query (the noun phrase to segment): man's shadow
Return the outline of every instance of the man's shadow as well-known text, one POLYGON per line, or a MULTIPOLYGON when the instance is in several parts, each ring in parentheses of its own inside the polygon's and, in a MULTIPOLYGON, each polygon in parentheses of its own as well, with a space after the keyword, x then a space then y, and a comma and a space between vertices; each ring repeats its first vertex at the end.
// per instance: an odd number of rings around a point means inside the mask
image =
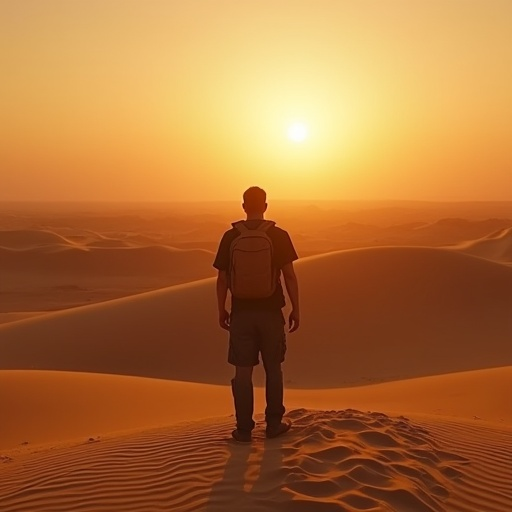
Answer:
POLYGON ((245 445, 232 441, 228 441, 228 454, 222 478, 212 486, 211 492, 206 505, 205 512, 249 511, 255 508, 272 510, 271 505, 291 500, 282 490, 286 472, 283 468, 284 459, 283 438, 278 438, 269 440, 262 438, 255 438, 251 444, 245 445))

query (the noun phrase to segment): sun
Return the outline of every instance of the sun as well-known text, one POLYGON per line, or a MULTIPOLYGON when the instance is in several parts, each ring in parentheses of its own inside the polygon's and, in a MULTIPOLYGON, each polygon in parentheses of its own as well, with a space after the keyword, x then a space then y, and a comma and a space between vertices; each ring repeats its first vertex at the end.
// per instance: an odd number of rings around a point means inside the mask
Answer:
POLYGON ((294 122, 288 127, 287 134, 289 140, 299 143, 307 139, 308 135, 309 135, 308 128, 306 124, 301 122, 294 122))

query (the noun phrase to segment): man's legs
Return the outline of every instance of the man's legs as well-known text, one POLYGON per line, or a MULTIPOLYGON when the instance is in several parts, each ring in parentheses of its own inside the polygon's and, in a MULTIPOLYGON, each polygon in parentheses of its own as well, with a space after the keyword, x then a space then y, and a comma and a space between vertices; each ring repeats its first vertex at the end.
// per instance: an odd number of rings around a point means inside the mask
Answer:
POLYGON ((253 429, 255 425, 253 418, 254 401, 253 392, 253 385, 252 380, 253 366, 244 367, 236 366, 235 376, 231 381, 235 407, 236 417, 236 422, 237 430, 249 434, 253 429))
POLYGON ((265 413, 267 428, 273 428, 281 424, 282 418, 285 412, 285 408, 283 404, 283 376, 281 364, 284 360, 286 349, 286 342, 284 326, 285 322, 281 310, 276 311, 262 311, 259 331, 260 339, 260 348, 266 375, 266 408, 265 413))

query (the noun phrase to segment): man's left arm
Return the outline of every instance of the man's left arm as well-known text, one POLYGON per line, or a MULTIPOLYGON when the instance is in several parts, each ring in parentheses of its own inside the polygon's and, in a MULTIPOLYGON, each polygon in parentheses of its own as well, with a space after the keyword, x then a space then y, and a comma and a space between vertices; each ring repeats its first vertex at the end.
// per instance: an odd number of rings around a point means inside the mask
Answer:
POLYGON ((281 271, 283 275, 286 289, 291 302, 292 310, 289 316, 289 332, 295 332, 299 327, 300 321, 299 290, 298 281, 293 266, 293 262, 298 259, 298 256, 288 233, 284 232, 281 240, 281 244, 279 250, 281 260, 280 263, 281 271))
POLYGON ((299 327, 300 323, 299 290, 298 281, 293 266, 293 261, 283 266, 282 271, 287 291, 291 302, 292 310, 289 316, 289 333, 296 331, 299 327))

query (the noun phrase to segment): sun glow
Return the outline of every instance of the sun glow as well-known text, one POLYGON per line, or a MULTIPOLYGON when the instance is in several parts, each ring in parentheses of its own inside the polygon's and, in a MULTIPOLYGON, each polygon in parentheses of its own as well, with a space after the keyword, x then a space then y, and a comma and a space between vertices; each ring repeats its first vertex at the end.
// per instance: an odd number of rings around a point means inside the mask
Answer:
POLYGON ((287 135, 290 140, 297 143, 302 142, 307 139, 309 133, 307 125, 301 122, 295 122, 288 127, 287 135))

